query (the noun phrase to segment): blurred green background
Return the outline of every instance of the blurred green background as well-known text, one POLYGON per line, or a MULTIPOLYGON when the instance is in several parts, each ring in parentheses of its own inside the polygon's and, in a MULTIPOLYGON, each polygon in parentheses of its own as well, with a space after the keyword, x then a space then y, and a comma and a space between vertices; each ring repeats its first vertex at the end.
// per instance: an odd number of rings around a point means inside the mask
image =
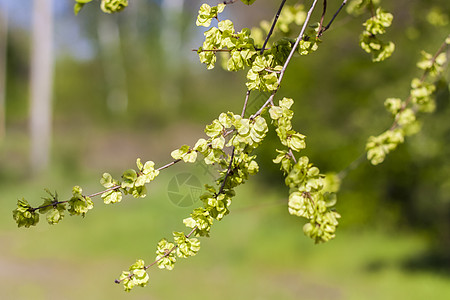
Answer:
MULTIPOLYGON (((52 137, 50 163, 45 171, 31 172, 29 120, 29 85, 32 1, 0 0, 1 18, 7 18, 8 30, 6 45, 5 133, 0 140, 0 199, 2 206, 0 222, 0 299, 173 299, 177 297, 194 299, 450 299, 450 121, 448 67, 436 91, 437 109, 433 114, 422 116, 423 127, 420 133, 410 138, 376 168, 365 161, 347 174, 338 197, 337 211, 343 215, 336 239, 326 244, 314 245, 302 232, 303 221, 287 213, 287 190, 277 166, 271 162, 279 145, 273 132, 258 152, 261 172, 238 190, 229 216, 215 224, 210 238, 201 240, 202 248, 197 256, 179 262, 173 272, 150 270, 150 285, 125 294, 113 280, 138 258, 152 262, 158 240, 184 228, 182 221, 199 202, 181 208, 169 199, 170 183, 178 174, 191 174, 204 183, 214 182, 214 169, 200 165, 177 165, 164 171, 149 187, 149 196, 144 199, 125 198, 120 204, 105 206, 95 198, 96 207, 84 219, 67 216, 59 225, 49 226, 43 217, 36 228, 18 229, 12 218, 17 199, 24 197, 33 205, 39 204, 45 188, 58 191, 62 199, 69 197, 73 186, 81 185, 86 193, 101 191, 99 180, 103 171, 119 177, 123 170, 134 167, 136 158, 155 161, 159 167, 171 161, 170 151, 184 144, 191 145, 203 135, 203 128, 223 111, 240 112, 245 94, 244 73, 228 73, 218 67, 210 72, 200 65, 193 49, 201 45, 202 29, 196 28, 194 20, 201 1, 130 1, 130 7, 117 16, 100 13, 97 3, 87 5, 77 17, 73 16, 72 1, 54 1, 54 65, 52 137)), ((407 98, 411 78, 422 75, 415 65, 422 49, 433 54, 450 31, 448 1, 403 1, 382 1, 382 6, 394 14, 394 23, 384 38, 396 42, 396 52, 385 62, 374 65, 358 45, 361 24, 369 15, 354 18, 343 12, 325 35, 318 51, 307 57, 297 57, 290 66, 277 99, 285 96, 295 98, 295 128, 307 136, 307 154, 323 173, 343 171, 363 154, 366 138, 384 131, 393 121, 382 105, 386 97, 407 98), (428 15, 439 8, 447 23, 431 24, 428 15)), ((225 17, 234 19, 238 28, 256 26, 261 19, 271 19, 279 2, 259 0, 250 8, 239 2, 226 9, 225 17)), ((267 95, 252 93, 248 112, 255 111, 267 99, 267 95)), ((341 1, 329 3, 329 13, 334 12, 341 1)), ((314 21, 321 16, 318 8, 314 21)))

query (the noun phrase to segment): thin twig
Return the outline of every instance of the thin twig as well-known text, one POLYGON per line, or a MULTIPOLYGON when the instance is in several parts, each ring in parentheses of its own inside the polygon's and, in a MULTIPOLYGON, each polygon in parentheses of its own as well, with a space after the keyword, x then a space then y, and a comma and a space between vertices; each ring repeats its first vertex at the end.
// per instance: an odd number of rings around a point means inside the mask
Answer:
POLYGON ((231 172, 233 162, 235 153, 235 148, 233 145, 232 150, 231 157, 229 163, 227 170, 227 171, 224 178, 222 183, 217 194, 218 195, 222 194, 226 183, 226 181, 229 176, 231 172))
POLYGON ((322 28, 324 19, 325 17, 327 5, 327 0, 323 0, 323 10, 319 25, 319 30, 318 28, 319 35, 322 32, 322 28))
MULTIPOLYGON (((201 49, 200 52, 231 52, 231 50, 229 49, 201 49)), ((197 52, 200 50, 196 49, 192 49, 193 52, 197 52)), ((239 48, 240 49, 235 49, 239 51, 242 50, 244 50, 239 48)))
POLYGON ((291 158, 294 162, 295 163, 297 163, 297 161, 292 151, 292 148, 291 150, 290 148, 288 153, 291 158))
POLYGON ((267 44, 269 39, 272 34, 278 19, 283 7, 285 4, 286 0, 282 0, 282 1, 278 10, 275 16, 274 20, 267 36, 262 47, 261 52, 260 50, 260 55, 262 55, 264 53, 265 47, 267 44))
MULTIPOLYGON (((169 255, 178 248, 178 245, 176 245, 173 247, 162 256, 150 264, 144 267, 143 269, 146 270, 148 269, 159 262, 161 260, 169 255)), ((114 282, 118 284, 120 284, 123 280, 127 279, 131 279, 135 274, 131 272, 128 276, 122 279, 115 279, 114 282)), ((195 231, 199 227, 195 226, 187 236, 186 234, 186 238, 189 238, 195 231)))
MULTIPOLYGON (((342 179, 346 177, 349 171, 356 169, 363 161, 365 161, 366 154, 365 150, 361 155, 346 167, 337 174, 338 178, 342 179)), ((404 102, 392 125, 389 129, 391 131, 395 129, 398 125, 399 113, 406 109, 406 108, 412 99, 412 95, 410 94, 406 100, 404 102)), ((433 65, 437 57, 447 46, 447 45, 444 40, 444 42, 437 51, 434 55, 431 60, 431 61, 433 65)), ((427 76, 429 72, 429 69, 426 69, 420 79, 420 82, 423 83, 427 76)))
POLYGON ((338 173, 337 172, 337 177, 341 180, 345 178, 348 174, 351 171, 355 169, 364 161, 366 156, 364 151, 358 158, 351 162, 348 166, 343 169, 338 173))
MULTIPOLYGON (((34 208, 29 208, 28 210, 32 212, 49 207, 54 207, 60 204, 64 204, 69 202, 71 200, 66 200, 62 201, 55 201, 50 204, 45 205, 34 208)), ((83 195, 84 198, 91 198, 99 195, 109 191, 115 190, 121 187, 121 185, 117 185, 102 191, 86 196, 83 195)))
POLYGON ((372 0, 369 0, 369 5, 370 11, 372 18, 375 17, 375 8, 372 0))
POLYGON ((278 84, 277 89, 274 90, 271 95, 261 108, 253 115, 249 119, 253 119, 262 113, 262 112, 267 106, 271 104, 273 105, 273 101, 274 97, 278 90, 283 78, 287 68, 300 42, 303 38, 304 33, 311 17, 311 15, 317 3, 317 0, 314 0, 314 1, 309 10, 307 14, 307 16, 300 32, 297 38, 295 43, 292 48, 286 61, 281 71, 280 70, 280 75, 278 79, 278 84))
POLYGON ((276 93, 276 91, 273 91, 271 95, 268 99, 260 108, 257 112, 250 117, 251 120, 255 118, 261 114, 265 107, 266 108, 269 104, 273 105, 273 100, 276 93))
POLYGON ((307 14, 307 16, 303 25, 301 31, 296 40, 295 44, 294 44, 290 53, 281 71, 280 76, 278 80, 278 84, 277 91, 279 87, 284 76, 286 70, 300 42, 303 38, 304 33, 311 17, 311 15, 314 10, 318 0, 314 0, 314 1, 309 10, 307 14))
POLYGON ((110 191, 115 190, 121 187, 121 185, 118 185, 114 186, 103 191, 99 192, 86 196, 87 197, 91 198, 107 192, 110 191))
MULTIPOLYGON (((395 129, 398 125, 398 124, 400 113, 404 111, 408 106, 412 99, 412 94, 410 93, 408 97, 403 103, 399 111, 396 115, 395 119, 390 129, 391 131, 395 129)), ((442 44, 433 56, 431 60, 431 64, 433 65, 439 54, 447 47, 448 47, 446 42, 444 41, 442 44)), ((426 69, 422 75, 420 79, 420 83, 422 84, 425 80, 429 72, 429 69, 426 69)))
POLYGON ((55 201, 50 204, 41 206, 40 207, 32 208, 33 207, 28 208, 28 211, 33 212, 37 210, 38 210, 49 207, 55 207, 60 204, 63 204, 69 202, 69 200, 64 200, 66 201, 55 201))
POLYGON ((318 37, 322 36, 325 31, 328 30, 335 19, 345 5, 346 5, 347 1, 348 0, 344 0, 330 21, 323 29, 319 30, 318 35, 318 37))
POLYGON ((172 166, 173 165, 181 161, 181 159, 179 159, 172 161, 172 162, 165 165, 157 169, 156 170, 156 171, 160 171, 172 166))
POLYGON ((265 68, 264 71, 266 71, 270 73, 274 73, 278 74, 282 72, 280 71, 278 71, 267 68, 265 68))
POLYGON ((249 90, 247 90, 246 95, 244 102, 243 108, 242 110, 241 117, 244 118, 245 112, 246 111, 249 98, 251 91, 249 90))
MULTIPOLYGON (((222 193, 226 183, 226 181, 231 172, 233 162, 235 154, 235 148, 233 145, 230 161, 225 176, 221 185, 219 189, 218 194, 220 194, 222 193)), ((248 101, 250 94, 251 90, 247 90, 241 115, 242 118, 244 118, 245 113, 247 106, 248 101)))

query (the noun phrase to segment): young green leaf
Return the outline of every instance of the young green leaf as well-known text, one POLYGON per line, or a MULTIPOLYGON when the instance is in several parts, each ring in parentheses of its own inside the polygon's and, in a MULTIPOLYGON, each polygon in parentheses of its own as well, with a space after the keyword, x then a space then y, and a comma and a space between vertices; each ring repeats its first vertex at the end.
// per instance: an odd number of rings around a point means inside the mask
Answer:
POLYGON ((244 4, 249 5, 253 4, 255 1, 256 0, 241 0, 244 4))

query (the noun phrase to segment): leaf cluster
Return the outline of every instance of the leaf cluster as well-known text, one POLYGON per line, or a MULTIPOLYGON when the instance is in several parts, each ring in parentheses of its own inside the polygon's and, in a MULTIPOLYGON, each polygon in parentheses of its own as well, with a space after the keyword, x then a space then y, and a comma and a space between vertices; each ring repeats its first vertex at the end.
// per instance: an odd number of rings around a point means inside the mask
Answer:
MULTIPOLYGON (((101 0, 100 7, 103 12, 111 14, 112 13, 120 12, 121 11, 128 6, 128 0, 101 0)), ((84 6, 88 3, 92 2, 94 0, 75 0, 74 11, 75 15, 77 15, 84 6)))
MULTIPOLYGON (((290 214, 305 218, 310 221, 304 225, 303 230, 306 235, 313 239, 316 243, 329 241, 335 237, 335 233, 338 223, 339 214, 331 209, 336 203, 336 197, 334 193, 330 194, 325 188, 325 176, 321 174, 319 169, 309 162, 309 157, 303 156, 297 160, 294 156, 292 151, 298 152, 306 147, 305 136, 292 129, 291 120, 294 114, 290 109, 294 101, 288 98, 284 98, 280 101, 278 106, 273 105, 268 112, 276 128, 276 131, 281 143, 289 149, 285 150, 276 150, 279 154, 273 161, 280 164, 280 168, 286 176, 285 183, 289 188, 289 193, 288 210, 290 214)), ((336 187, 333 192, 337 191, 336 187)))
POLYGON ((403 101, 399 98, 389 98, 385 100, 385 108, 393 115, 394 121, 393 125, 389 129, 377 136, 370 136, 366 144, 367 158, 374 165, 382 163, 388 153, 396 149, 398 145, 404 142, 406 136, 415 135, 420 129, 420 125, 416 115, 418 113, 430 113, 434 111, 436 106, 434 98, 434 93, 436 89, 435 82, 444 70, 444 66, 447 62, 447 55, 443 51, 450 43, 450 38, 448 37, 441 47, 434 56, 422 50, 422 58, 417 64, 418 69, 423 69, 424 73, 421 78, 414 78, 411 82, 411 89, 409 93, 409 97, 403 101))
POLYGON ((393 15, 383 10, 379 6, 376 10, 375 14, 365 22, 362 25, 366 28, 363 32, 360 37, 360 45, 363 50, 368 53, 372 54, 372 61, 377 62, 383 61, 391 56, 395 49, 395 45, 392 41, 386 42, 383 41, 378 37, 386 32, 386 28, 391 26, 393 18, 393 15))
MULTIPOLYGON (((229 71, 237 71, 247 69, 247 81, 246 85, 248 90, 257 90, 273 92, 278 89, 279 83, 279 75, 288 56, 294 46, 295 40, 284 36, 272 43, 271 49, 260 49, 263 45, 262 39, 258 39, 262 34, 263 30, 243 28, 240 32, 236 32, 232 21, 228 20, 218 21, 217 27, 213 26, 204 33, 205 39, 202 46, 197 51, 201 63, 207 64, 207 69, 213 69, 217 61, 217 54, 220 53, 222 58, 222 66, 229 71)), ((306 17, 306 13, 302 5, 288 6, 283 11, 277 24, 277 30, 285 34, 289 33, 288 29, 290 24, 300 24, 304 22, 306 17)), ((301 55, 306 55, 317 50, 320 41, 317 37, 317 30, 317 26, 307 31, 295 51, 301 55)), ((211 7, 207 4, 203 4, 199 11, 197 19, 197 26, 201 26, 210 27, 212 19, 218 19, 218 14, 223 11, 225 5, 221 4, 215 7, 211 7)), ((261 26, 266 27, 267 35, 269 30, 264 24, 261 26)))
POLYGON ((52 225, 59 223, 64 218, 66 209, 70 215, 78 215, 84 217, 89 210, 93 208, 93 203, 90 197, 82 195, 82 189, 78 186, 74 186, 72 192, 72 197, 70 200, 60 201, 57 192, 53 193, 47 189, 46 190, 49 196, 41 198, 45 201, 38 207, 36 208, 31 207, 27 200, 23 198, 18 200, 17 207, 13 212, 13 217, 19 228, 20 227, 28 227, 37 225, 39 221, 39 214, 45 214, 48 223, 52 225))

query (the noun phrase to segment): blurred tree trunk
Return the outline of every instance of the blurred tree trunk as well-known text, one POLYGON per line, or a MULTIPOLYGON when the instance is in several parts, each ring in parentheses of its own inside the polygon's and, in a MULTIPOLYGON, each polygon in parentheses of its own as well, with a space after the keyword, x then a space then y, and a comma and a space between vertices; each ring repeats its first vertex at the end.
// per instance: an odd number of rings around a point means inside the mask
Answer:
POLYGON ((49 162, 51 138, 52 108, 53 67, 53 27, 52 0, 34 0, 33 5, 33 17, 31 63, 30 90, 30 123, 31 145, 30 159, 31 161, 31 172, 36 173, 45 170, 49 162))
POLYGON ((169 107, 173 108, 179 105, 181 99, 180 82, 180 73, 176 71, 179 70, 184 57, 184 54, 181 49, 182 45, 182 15, 184 3, 184 0, 162 0, 161 7, 163 24, 161 26, 161 42, 162 52, 164 56, 163 60, 165 64, 164 77, 164 85, 161 90, 162 103, 169 107))
POLYGON ((6 84, 6 70, 7 72, 6 63, 7 47, 8 25, 8 13, 6 8, 4 13, 0 10, 0 142, 2 142, 5 136, 5 126, 6 128, 5 121, 5 112, 6 84))
POLYGON ((126 78, 126 73, 123 56, 121 45, 121 38, 119 26, 117 20, 114 16, 104 16, 99 20, 98 29, 98 36, 101 53, 102 65, 104 72, 107 94, 107 105, 109 110, 114 113, 122 113, 126 112, 128 105, 128 96, 126 78))

